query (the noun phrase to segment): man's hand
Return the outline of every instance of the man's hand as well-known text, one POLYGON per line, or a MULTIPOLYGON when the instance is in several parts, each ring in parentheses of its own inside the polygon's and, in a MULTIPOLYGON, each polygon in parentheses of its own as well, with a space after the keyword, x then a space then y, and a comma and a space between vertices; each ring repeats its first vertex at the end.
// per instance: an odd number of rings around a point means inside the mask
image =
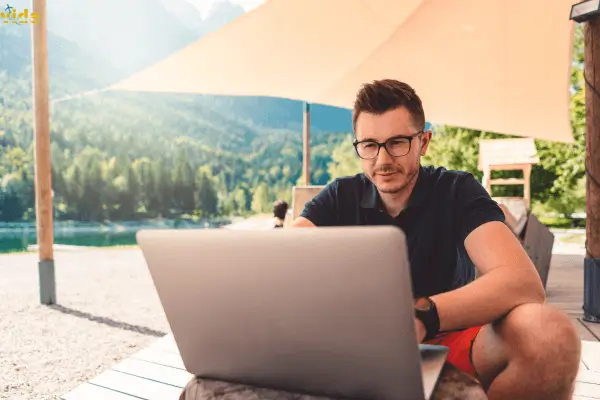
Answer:
POLYGON ((421 320, 415 317, 414 320, 415 321, 416 333, 418 343, 422 343, 426 335, 426 329, 424 325, 421 320))

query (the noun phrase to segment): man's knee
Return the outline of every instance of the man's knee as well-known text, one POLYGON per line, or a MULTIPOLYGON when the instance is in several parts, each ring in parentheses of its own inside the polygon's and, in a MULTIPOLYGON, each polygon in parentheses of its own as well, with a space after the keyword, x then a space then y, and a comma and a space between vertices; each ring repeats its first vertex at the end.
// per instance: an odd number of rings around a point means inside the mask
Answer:
POLYGON ((526 304, 516 308, 497 324, 496 329, 507 346, 509 361, 521 361, 529 365, 542 369, 549 368, 561 373, 565 378, 570 379, 576 375, 579 364, 581 345, 579 336, 571 320, 562 312, 546 304, 526 304))

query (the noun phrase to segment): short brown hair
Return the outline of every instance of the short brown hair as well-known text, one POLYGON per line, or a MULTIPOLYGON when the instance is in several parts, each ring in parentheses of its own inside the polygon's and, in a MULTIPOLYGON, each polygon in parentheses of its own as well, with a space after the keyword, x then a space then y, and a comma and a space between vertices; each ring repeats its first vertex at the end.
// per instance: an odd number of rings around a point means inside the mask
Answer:
POLYGON ((356 130, 356 122, 361 112, 365 112, 378 115, 400 107, 405 107, 412 116, 413 122, 418 129, 425 130, 425 117, 421 100, 413 88, 406 83, 391 79, 386 79, 382 80, 377 80, 363 85, 356 97, 353 110, 353 129, 356 130))

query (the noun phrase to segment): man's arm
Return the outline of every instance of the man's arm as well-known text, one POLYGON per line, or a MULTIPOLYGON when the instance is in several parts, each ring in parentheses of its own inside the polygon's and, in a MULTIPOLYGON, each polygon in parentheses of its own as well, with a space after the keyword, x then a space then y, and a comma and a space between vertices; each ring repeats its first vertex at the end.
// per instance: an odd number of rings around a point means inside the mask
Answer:
POLYGON ((300 216, 294 220, 291 226, 293 228, 311 228, 316 227, 316 225, 306 218, 301 216, 300 216))
POLYGON ((481 274, 479 278, 459 289, 431 297, 438 309, 441 330, 452 330, 491 323, 505 315, 517 306, 527 303, 543 303, 545 299, 544 289, 538 273, 529 257, 516 237, 504 222, 502 211, 491 199, 485 190, 470 174, 464 181, 459 197, 458 216, 462 223, 459 233, 464 240, 465 247, 469 256, 481 274))

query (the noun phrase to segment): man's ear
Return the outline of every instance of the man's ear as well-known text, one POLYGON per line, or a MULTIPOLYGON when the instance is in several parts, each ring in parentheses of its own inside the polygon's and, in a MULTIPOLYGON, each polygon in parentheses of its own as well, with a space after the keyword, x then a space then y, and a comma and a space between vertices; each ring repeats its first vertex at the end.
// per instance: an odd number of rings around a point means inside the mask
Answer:
POLYGON ((421 156, 425 156, 430 142, 432 137, 432 131, 430 130, 426 130, 421 137, 421 145, 420 154, 421 156))

